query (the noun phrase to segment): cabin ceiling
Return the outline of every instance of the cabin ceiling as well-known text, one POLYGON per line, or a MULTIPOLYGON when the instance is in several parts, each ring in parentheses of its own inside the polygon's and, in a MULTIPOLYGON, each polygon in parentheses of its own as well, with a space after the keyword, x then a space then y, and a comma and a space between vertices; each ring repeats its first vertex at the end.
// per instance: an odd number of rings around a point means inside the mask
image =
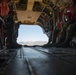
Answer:
POLYGON ((53 20, 53 12, 54 12, 51 6, 49 6, 49 3, 54 5, 58 8, 55 8, 59 10, 58 11, 62 10, 65 6, 67 3, 71 2, 71 0, 8 0, 10 1, 8 2, 12 1, 14 4, 14 8, 16 9, 17 13, 17 18, 19 22, 20 20, 23 24, 27 25, 25 24, 32 24, 33 26, 33 24, 41 26, 45 34, 46 33, 49 37, 49 33, 52 27, 51 27, 53 24, 52 20, 53 22, 52 18, 53 20))
POLYGON ((17 13, 18 19, 18 20, 23 21, 28 23, 29 22, 34 22, 32 23, 36 22, 44 8, 52 1, 54 4, 60 7, 62 7, 66 4, 64 3, 71 1, 69 0, 10 0, 14 2, 15 2, 16 6, 17 13))

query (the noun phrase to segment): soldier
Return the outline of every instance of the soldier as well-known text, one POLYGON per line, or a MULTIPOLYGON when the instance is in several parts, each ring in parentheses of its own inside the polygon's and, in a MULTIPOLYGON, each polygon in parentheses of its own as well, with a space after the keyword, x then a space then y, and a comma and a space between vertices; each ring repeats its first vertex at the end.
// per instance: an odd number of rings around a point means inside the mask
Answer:
POLYGON ((76 32, 76 0, 71 0, 73 1, 73 5, 71 6, 67 6, 65 9, 64 15, 65 17, 66 22, 65 23, 63 27, 62 34, 60 40, 61 41, 63 36, 65 35, 63 34, 65 31, 66 36, 64 40, 64 42, 57 44, 56 47, 69 47, 70 45, 71 40, 72 41, 74 33, 76 32))
POLYGON ((15 30, 13 36, 13 40, 14 46, 15 48, 19 48, 23 46, 17 43, 18 32, 19 26, 20 28, 21 21, 20 21, 16 23, 15 24, 15 30))
POLYGON ((13 37, 14 29, 15 25, 14 27, 15 23, 15 22, 13 18, 14 16, 14 11, 10 10, 8 14, 6 22, 7 30, 7 40, 6 41, 7 47, 12 47, 13 43, 13 37))

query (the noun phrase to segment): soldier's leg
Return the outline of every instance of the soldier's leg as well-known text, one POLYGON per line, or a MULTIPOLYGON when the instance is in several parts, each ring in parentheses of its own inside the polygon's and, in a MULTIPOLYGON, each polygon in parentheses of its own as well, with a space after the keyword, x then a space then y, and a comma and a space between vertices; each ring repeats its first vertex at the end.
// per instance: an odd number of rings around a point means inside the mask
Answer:
POLYGON ((76 31, 76 25, 74 24, 70 24, 72 25, 69 25, 68 29, 67 27, 66 37, 65 41, 58 46, 64 47, 66 47, 70 46, 70 41, 72 40, 74 32, 76 31))
POLYGON ((52 40, 52 31, 51 31, 48 41, 47 45, 48 43, 48 45, 51 44, 52 40))
POLYGON ((68 27, 67 31, 66 38, 64 42, 65 43, 70 44, 71 39, 72 40, 74 33, 76 30, 76 24, 72 24, 68 27))
POLYGON ((13 44, 13 31, 12 30, 8 30, 7 33, 6 45, 8 48, 12 48, 13 44))
POLYGON ((59 44, 65 41, 66 35, 66 28, 63 28, 63 29, 60 36, 59 41, 56 43, 59 44))
POLYGON ((47 44, 43 45, 46 47, 49 47, 54 45, 56 42, 56 40, 58 32, 57 30, 53 30, 51 33, 47 44))
POLYGON ((59 32, 60 31, 55 29, 53 33, 52 42, 53 45, 55 45, 57 41, 57 37, 59 32))

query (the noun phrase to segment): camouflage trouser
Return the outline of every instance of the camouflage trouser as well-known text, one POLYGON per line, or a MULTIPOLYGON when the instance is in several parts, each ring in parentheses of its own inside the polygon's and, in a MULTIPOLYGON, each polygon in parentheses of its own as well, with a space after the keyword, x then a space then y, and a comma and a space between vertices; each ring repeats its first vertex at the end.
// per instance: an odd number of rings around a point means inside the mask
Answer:
POLYGON ((18 29, 16 30, 15 31, 13 35, 13 43, 16 44, 17 42, 18 33, 18 29))
POLYGON ((7 38, 6 42, 8 45, 12 45, 13 43, 13 36, 14 30, 12 28, 11 30, 7 30, 7 38))
POLYGON ((66 39, 68 43, 69 42, 72 40, 73 36, 76 31, 76 23, 72 24, 71 24, 68 26, 63 28, 62 33, 60 38, 60 42, 64 42, 66 39))
POLYGON ((56 29, 52 31, 49 38, 48 44, 55 44, 56 42, 57 36, 60 31, 61 30, 56 29))

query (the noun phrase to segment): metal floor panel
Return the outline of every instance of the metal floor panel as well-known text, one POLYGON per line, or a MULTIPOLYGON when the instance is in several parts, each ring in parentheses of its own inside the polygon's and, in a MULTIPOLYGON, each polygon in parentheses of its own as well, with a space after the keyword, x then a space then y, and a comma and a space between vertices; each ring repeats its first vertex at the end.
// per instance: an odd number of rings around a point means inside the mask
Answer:
POLYGON ((13 60, 8 66, 4 72, 3 75, 29 75, 27 64, 25 60, 21 58, 17 58, 13 59, 13 60))
POLYGON ((76 75, 76 68, 75 59, 76 61, 75 57, 76 59, 75 52, 76 52, 74 49, 73 52, 69 49, 68 50, 66 49, 67 50, 62 49, 52 48, 48 49, 50 48, 35 47, 23 47, 23 48, 18 50, 14 59, 12 59, 12 60, 7 66, 5 70, 0 75, 76 75), (70 54, 73 56, 68 55, 70 54), (69 62, 72 61, 72 63, 69 62), (43 51, 45 52, 40 52, 43 51), (42 51, 39 51, 40 50, 42 51))

